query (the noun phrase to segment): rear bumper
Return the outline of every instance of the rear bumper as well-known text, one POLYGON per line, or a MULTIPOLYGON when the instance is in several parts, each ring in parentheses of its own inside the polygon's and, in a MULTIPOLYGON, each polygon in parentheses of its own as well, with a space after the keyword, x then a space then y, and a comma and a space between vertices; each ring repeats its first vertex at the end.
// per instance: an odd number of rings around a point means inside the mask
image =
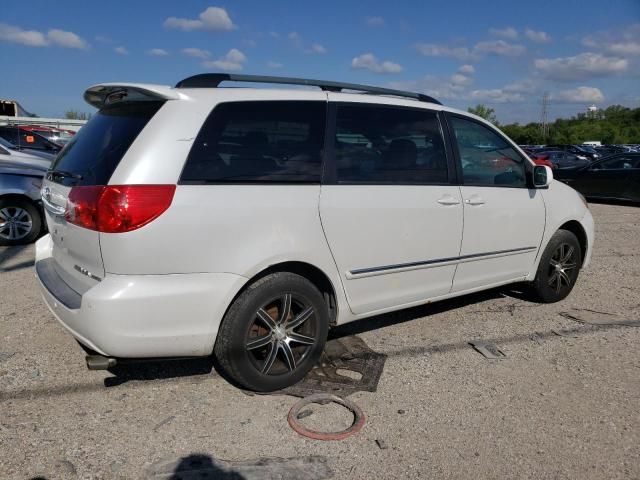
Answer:
MULTIPOLYGON (((220 322, 229 304, 246 280, 241 276, 225 273, 209 273, 154 275, 106 275, 102 281, 80 296, 79 305, 70 303, 67 298, 60 298, 60 292, 65 290, 65 286, 53 283, 62 281, 46 274, 46 270, 37 264, 46 260, 44 255, 37 255, 36 273, 45 302, 58 321, 79 341, 89 348, 105 356, 129 358, 188 356, 205 356, 211 353, 220 322)), ((47 236, 40 241, 47 242, 47 236)))

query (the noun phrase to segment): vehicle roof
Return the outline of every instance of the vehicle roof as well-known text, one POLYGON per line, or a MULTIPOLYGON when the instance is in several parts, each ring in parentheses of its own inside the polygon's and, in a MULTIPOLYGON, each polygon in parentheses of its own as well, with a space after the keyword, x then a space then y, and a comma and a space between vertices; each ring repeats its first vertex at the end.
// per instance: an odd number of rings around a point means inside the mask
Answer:
POLYGON ((290 88, 219 87, 211 88, 176 88, 166 85, 132 83, 124 82, 120 83, 115 82, 92 85, 85 92, 84 97, 87 102, 97 108, 101 108, 110 94, 126 89, 132 90, 135 95, 139 95, 140 100, 173 100, 200 101, 218 103, 222 98, 232 100, 323 100, 403 106, 417 108, 423 108, 460 114, 490 125, 486 120, 471 113, 439 104, 403 97, 378 94, 331 92, 312 87, 290 88))

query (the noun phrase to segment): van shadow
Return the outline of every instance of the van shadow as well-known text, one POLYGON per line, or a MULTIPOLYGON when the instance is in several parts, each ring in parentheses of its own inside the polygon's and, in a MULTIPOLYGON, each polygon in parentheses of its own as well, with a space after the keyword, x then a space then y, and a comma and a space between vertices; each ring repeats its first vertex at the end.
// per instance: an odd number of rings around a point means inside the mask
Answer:
POLYGON ((374 316, 355 321, 332 328, 329 333, 329 340, 359 334, 393 325, 400 324, 437 314, 496 299, 507 298, 512 298, 531 303, 535 303, 528 295, 524 286, 514 284, 449 299, 374 316))
MULTIPOLYGON (((473 304, 477 304, 491 300, 509 297, 522 300, 527 300, 526 293, 519 285, 510 285, 506 287, 501 287, 434 303, 405 309, 362 319, 332 328, 329 333, 328 339, 333 340, 415 320, 425 317, 461 308, 473 304)), ((105 387, 115 387, 131 381, 147 381, 204 376, 208 377, 214 372, 233 384, 233 380, 226 375, 212 356, 206 357, 175 359, 123 360, 116 366, 108 370, 114 376, 103 379, 105 387)))

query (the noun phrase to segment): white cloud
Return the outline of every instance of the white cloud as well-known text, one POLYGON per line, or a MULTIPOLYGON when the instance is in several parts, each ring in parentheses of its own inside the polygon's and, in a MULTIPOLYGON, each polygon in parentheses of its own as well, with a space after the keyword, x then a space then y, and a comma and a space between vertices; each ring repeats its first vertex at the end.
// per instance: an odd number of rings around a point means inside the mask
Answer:
POLYGON ((608 50, 613 53, 623 55, 640 55, 640 41, 623 41, 623 42, 610 43, 607 47, 608 50))
POLYGON ((313 43, 309 48, 305 48, 304 43, 302 37, 298 32, 292 30, 287 36, 291 43, 297 48, 302 50, 306 53, 311 54, 323 54, 327 53, 327 49, 322 45, 318 43, 313 43))
POLYGON ((270 37, 275 38, 280 38, 280 34, 279 33, 274 31, 271 31, 268 33, 270 37))
POLYGON ((438 99, 449 99, 453 100, 465 98, 465 86, 459 85, 453 83, 451 77, 431 75, 427 75, 417 80, 411 81, 399 81, 389 82, 389 86, 396 89, 420 92, 438 99))
POLYGON ((530 94, 536 91, 538 87, 535 81, 527 78, 518 82, 511 83, 504 86, 503 89, 506 92, 519 93, 523 93, 530 94))
POLYGON ((444 45, 425 43, 419 43, 414 46, 423 56, 440 57, 453 57, 463 61, 471 58, 472 56, 468 48, 464 47, 451 47, 444 45))
POLYGON ((536 43, 548 43, 552 40, 549 34, 543 31, 536 31, 532 29, 528 28, 525 31, 525 36, 530 40, 536 43))
POLYGON ((228 71, 239 71, 243 69, 243 67, 247 60, 246 56, 242 52, 237 49, 231 49, 226 55, 219 59, 214 61, 205 61, 201 64, 207 68, 216 68, 228 71))
POLYGON ((523 54, 527 49, 522 45, 509 43, 503 40, 497 40, 495 41, 484 41, 477 43, 474 47, 474 53, 481 54, 492 54, 504 56, 517 56, 523 54))
POLYGON ((311 46, 309 53, 325 54, 327 52, 326 48, 323 45, 315 43, 311 46))
POLYGON ((473 81, 473 79, 465 75, 458 73, 456 73, 451 76, 450 80, 453 85, 461 86, 465 86, 471 84, 473 81))
POLYGON ((535 59, 534 64, 535 68, 544 76, 549 79, 561 81, 565 81, 584 80, 589 78, 610 76, 627 71, 629 63, 627 59, 615 57, 609 57, 598 53, 586 52, 575 56, 540 59, 535 59))
POLYGON ((82 49, 86 49, 89 47, 88 43, 76 34, 72 32, 58 29, 52 29, 47 32, 47 37, 52 44, 62 47, 69 48, 82 49))
POLYGON ((402 71, 403 67, 396 63, 389 61, 384 61, 380 62, 372 53, 366 53, 352 59, 351 66, 355 69, 365 69, 377 73, 398 73, 402 71))
POLYGON ((553 99, 557 101, 571 103, 599 103, 604 100, 604 96, 598 88, 582 86, 574 89, 570 89, 561 91, 556 95, 553 95, 553 99))
POLYGON ((34 30, 24 30, 19 27, 0 22, 0 40, 12 43, 16 43, 33 47, 39 47, 56 46, 66 48, 82 49, 84 50, 89 48, 89 44, 83 39, 75 33, 58 29, 50 29, 46 35, 42 32, 34 30))
POLYGON ((170 54, 166 51, 166 50, 158 48, 152 48, 154 49, 150 49, 147 53, 152 56, 166 56, 170 54))
POLYGON ((524 96, 519 93, 508 92, 503 89, 481 89, 470 92, 470 98, 474 100, 488 102, 498 103, 519 102, 524 100, 524 96))
POLYGON ((283 67, 283 64, 278 62, 272 61, 268 61, 267 63, 267 67, 273 69, 278 69, 283 67))
POLYGON ((224 8, 211 6, 199 14, 198 19, 192 19, 173 17, 168 17, 163 24, 167 28, 173 28, 188 31, 196 30, 225 31, 229 31, 236 28, 227 12, 224 8))
POLYGON ((384 26, 385 24, 384 18, 379 16, 370 16, 365 19, 367 26, 372 27, 377 27, 384 26))
POLYGON ((95 35, 95 40, 101 43, 113 43, 113 40, 109 37, 101 35, 97 35, 96 37, 95 35))
POLYGON ((181 50, 182 53, 187 56, 204 59, 209 57, 211 53, 207 50, 205 50, 193 47, 188 47, 190 48, 185 48, 181 50))
POLYGON ((299 48, 302 48, 302 39, 299 33, 294 31, 292 31, 287 35, 289 39, 294 45, 295 46, 299 48))
POLYGON ((128 55, 129 53, 129 51, 123 46, 119 46, 113 49, 117 53, 121 55, 128 55))
POLYGON ((599 32, 594 35, 582 38, 582 44, 587 47, 602 50, 616 55, 627 56, 640 55, 640 23, 635 23, 621 30, 616 30, 615 33, 607 32, 599 32))
POLYGON ((497 36, 510 39, 514 39, 518 38, 518 33, 516 29, 512 27, 507 27, 503 29, 501 29, 491 28, 489 31, 491 35, 497 36))
POLYGON ((474 61, 478 60, 484 56, 490 54, 506 56, 515 56, 522 55, 527 49, 522 45, 509 43, 503 40, 480 41, 471 49, 464 47, 453 47, 441 44, 419 43, 414 46, 423 56, 444 57, 451 57, 463 61, 474 61))
POLYGON ((42 47, 50 45, 48 41, 43 33, 35 30, 22 30, 21 28, 9 25, 4 23, 0 23, 0 39, 7 42, 16 43, 28 46, 38 47, 42 47))
POLYGON ((461 65, 458 69, 458 72, 464 74, 471 74, 475 73, 475 68, 473 65, 467 64, 463 64, 465 65, 461 65))

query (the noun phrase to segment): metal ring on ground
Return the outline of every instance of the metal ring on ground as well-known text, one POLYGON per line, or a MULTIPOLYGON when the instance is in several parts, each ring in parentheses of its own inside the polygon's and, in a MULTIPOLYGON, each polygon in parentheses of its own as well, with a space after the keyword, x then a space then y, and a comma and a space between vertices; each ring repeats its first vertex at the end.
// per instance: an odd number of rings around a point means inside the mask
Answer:
POLYGON ((320 440, 341 440, 361 430, 365 423, 366 418, 363 412, 355 403, 332 394, 319 393, 305 397, 292 406, 288 415, 288 422, 292 429, 298 433, 309 438, 320 440), (345 430, 336 432, 320 432, 308 429, 300 424, 297 419, 297 415, 303 407, 311 403, 331 403, 331 402, 339 404, 350 410, 354 415, 354 421, 352 425, 345 430))

